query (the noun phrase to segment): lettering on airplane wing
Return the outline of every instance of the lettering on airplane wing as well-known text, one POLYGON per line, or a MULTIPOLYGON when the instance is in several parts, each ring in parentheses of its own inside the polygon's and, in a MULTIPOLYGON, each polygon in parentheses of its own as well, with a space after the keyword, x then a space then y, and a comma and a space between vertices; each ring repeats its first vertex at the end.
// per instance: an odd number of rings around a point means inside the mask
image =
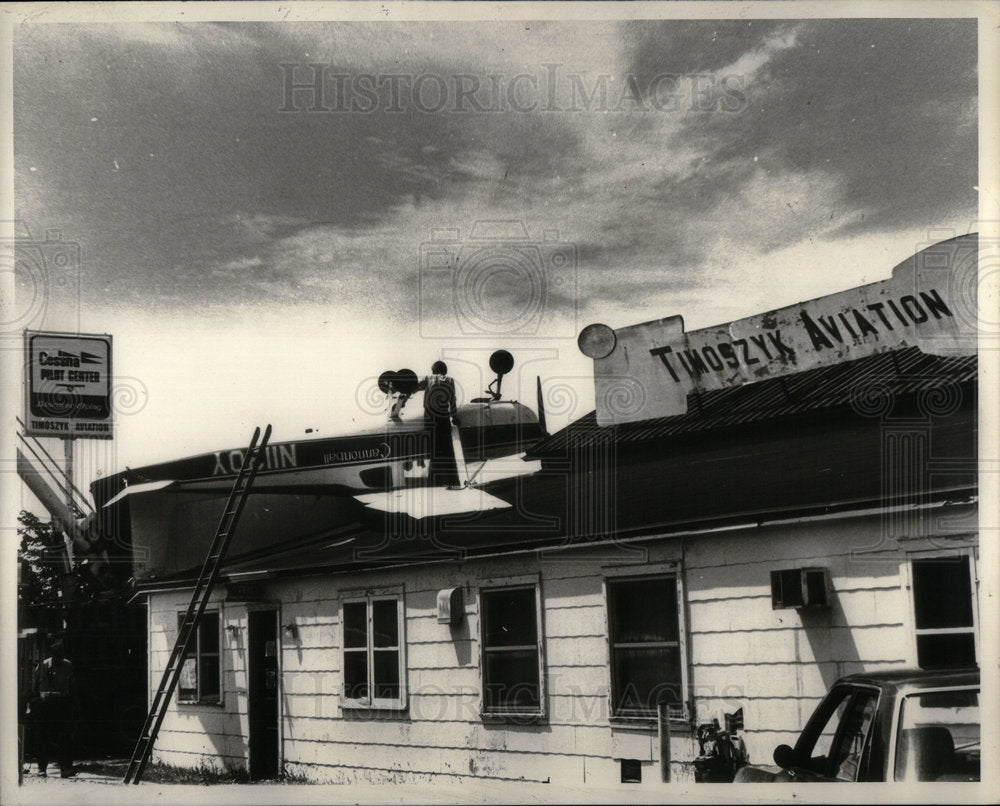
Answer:
MULTIPOLYGON (((424 431, 367 436, 352 436, 294 443, 277 443, 266 446, 262 472, 327 467, 361 465, 389 461, 403 461, 417 459, 426 456, 429 449, 429 435, 424 431)), ((215 451, 212 455, 186 460, 191 466, 187 473, 187 477, 223 476, 236 474, 243 461, 243 449, 215 451)))
POLYGON ((597 421, 601 426, 686 413, 689 392, 722 389, 915 345, 926 353, 972 354, 977 346, 977 293, 978 237, 971 234, 930 246, 894 268, 892 278, 717 326, 685 333, 680 315, 614 330, 613 350, 594 360, 597 421))

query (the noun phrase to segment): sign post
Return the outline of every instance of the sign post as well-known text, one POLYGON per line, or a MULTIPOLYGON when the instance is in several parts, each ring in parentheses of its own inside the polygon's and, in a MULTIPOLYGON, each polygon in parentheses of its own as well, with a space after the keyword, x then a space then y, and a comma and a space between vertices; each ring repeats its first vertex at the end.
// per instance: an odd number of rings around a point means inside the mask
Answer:
POLYGON ((73 494, 73 473, 74 469, 73 462, 74 457, 73 444, 74 440, 73 437, 69 437, 64 440, 65 473, 70 483, 66 488, 66 502, 71 511, 74 509, 73 494))

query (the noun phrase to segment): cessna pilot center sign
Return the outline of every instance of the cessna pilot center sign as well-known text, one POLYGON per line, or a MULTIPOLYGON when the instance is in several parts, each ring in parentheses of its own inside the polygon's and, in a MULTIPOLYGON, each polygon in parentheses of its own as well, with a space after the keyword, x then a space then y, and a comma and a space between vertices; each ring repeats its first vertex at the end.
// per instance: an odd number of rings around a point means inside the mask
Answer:
POLYGON ((26 433, 30 435, 67 438, 109 439, 113 437, 111 389, 112 336, 25 331, 26 381, 25 417, 26 433))

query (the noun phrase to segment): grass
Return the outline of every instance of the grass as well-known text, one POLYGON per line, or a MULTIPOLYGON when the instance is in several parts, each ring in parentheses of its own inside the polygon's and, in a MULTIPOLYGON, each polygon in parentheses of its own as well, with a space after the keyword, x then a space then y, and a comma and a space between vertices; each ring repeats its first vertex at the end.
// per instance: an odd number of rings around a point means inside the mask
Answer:
MULTIPOLYGON (((141 780, 148 783, 165 784, 234 784, 251 783, 248 773, 245 769, 235 768, 220 770, 204 765, 194 768, 178 767, 157 763, 151 763, 145 768, 141 780)), ((81 764, 77 764, 75 768, 77 772, 84 772, 99 776, 122 779, 129 763, 123 760, 110 760, 81 764)))
POLYGON ((250 783, 250 778, 245 768, 228 768, 221 771, 201 764, 198 768, 184 768, 161 764, 151 764, 145 769, 142 780, 150 783, 173 784, 225 784, 250 783))

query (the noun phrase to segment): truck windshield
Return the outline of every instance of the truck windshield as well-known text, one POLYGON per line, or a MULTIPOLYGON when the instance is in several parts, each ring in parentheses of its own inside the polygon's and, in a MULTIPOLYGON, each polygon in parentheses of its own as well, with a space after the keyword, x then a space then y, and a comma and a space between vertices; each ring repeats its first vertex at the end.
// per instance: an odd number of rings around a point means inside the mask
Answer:
POLYGON ((858 688, 851 686, 838 686, 833 689, 824 702, 818 714, 827 713, 821 724, 811 721, 809 728, 810 738, 802 737, 806 741, 798 746, 798 750, 804 758, 804 766, 824 778, 839 781, 854 781, 858 779, 871 723, 877 708, 879 690, 872 688, 858 688))

